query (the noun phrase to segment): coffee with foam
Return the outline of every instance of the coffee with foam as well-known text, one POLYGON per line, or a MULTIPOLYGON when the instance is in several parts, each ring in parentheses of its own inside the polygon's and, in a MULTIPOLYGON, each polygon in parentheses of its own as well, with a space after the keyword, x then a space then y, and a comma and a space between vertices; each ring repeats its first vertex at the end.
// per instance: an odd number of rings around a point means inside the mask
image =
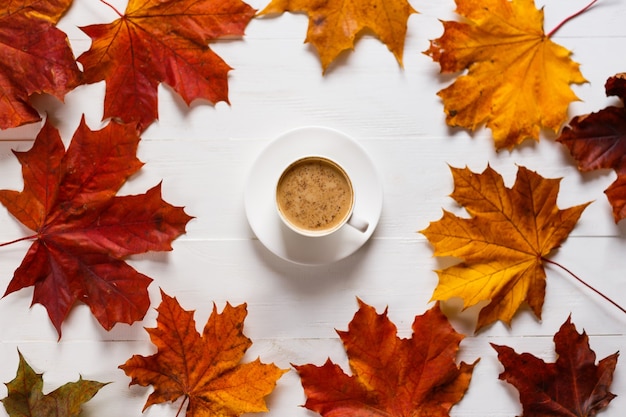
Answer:
POLYGON ((315 156, 300 159, 289 165, 282 174, 278 182, 276 190, 276 201, 279 212, 285 221, 291 225, 296 231, 301 231, 305 234, 323 234, 333 231, 345 223, 351 214, 354 201, 354 195, 351 181, 343 169, 336 163, 326 158, 315 156))

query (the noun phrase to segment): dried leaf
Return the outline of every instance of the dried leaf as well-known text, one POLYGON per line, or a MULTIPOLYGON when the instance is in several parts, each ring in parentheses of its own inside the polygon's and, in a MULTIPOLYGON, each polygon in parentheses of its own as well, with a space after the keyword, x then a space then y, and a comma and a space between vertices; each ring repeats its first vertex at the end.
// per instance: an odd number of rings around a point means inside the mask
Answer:
POLYGON ((78 417, 81 411, 82 404, 88 401, 106 384, 94 381, 80 379, 76 382, 68 383, 47 394, 43 394, 43 381, 42 374, 35 373, 19 351, 19 363, 16 378, 7 384, 8 396, 1 401, 10 417, 78 417))
POLYGON ((211 102, 228 101, 227 73, 231 68, 206 45, 211 41, 225 36, 240 35, 256 11, 240 0, 130 0, 124 15, 112 23, 93 25, 81 28, 92 40, 92 47, 77 59, 83 65, 86 84, 106 80, 104 118, 112 118, 128 123, 136 123, 141 131, 158 118, 157 87, 162 82, 173 88, 188 105, 196 99, 205 99, 211 102))
MULTIPOLYGON (((618 222, 626 217, 626 157, 626 111, 623 106, 610 106, 595 113, 574 117, 561 133, 557 140, 565 145, 578 163, 579 170, 584 171, 603 169, 612 169, 617 173, 617 178, 605 192, 613 209, 614 221, 618 222)), ((609 78, 605 86, 607 96, 617 96, 624 102, 626 98, 626 74, 622 73, 609 78)))
POLYGON ((609 391, 618 357, 617 353, 604 358, 596 365, 596 355, 590 348, 586 333, 578 334, 569 317, 554 337, 555 347, 558 357, 555 363, 547 363, 529 353, 517 354, 510 347, 491 344, 498 353, 498 357, 505 369, 499 377, 517 388, 523 408, 523 417, 542 417, 546 416, 561 417, 592 417, 605 408, 615 396, 609 391))
POLYGON ((264 398, 272 392, 277 381, 285 371, 272 364, 262 364, 258 358, 252 363, 239 363, 252 343, 243 333, 243 322, 247 314, 245 304, 234 307, 227 303, 222 313, 218 313, 215 306, 202 334, 198 333, 192 311, 183 310, 177 300, 161 291, 162 301, 158 309, 157 328, 147 329, 153 344, 159 349, 155 355, 147 356, 135 355, 120 367, 132 379, 131 384, 154 387, 143 409, 155 404, 174 401, 182 395, 188 403, 186 417, 216 416, 233 417, 245 413, 267 411, 264 398))
POLYGON ((437 305, 421 316, 415 317, 412 339, 397 338, 395 325, 389 321, 386 310, 383 314, 377 314, 373 307, 359 301, 360 308, 349 325, 348 331, 338 332, 348 354, 352 375, 345 374, 341 368, 329 360, 321 367, 310 364, 295 366, 300 375, 307 399, 305 407, 327 417, 350 416, 354 417, 377 416, 397 417, 412 416, 425 416, 442 417, 449 416, 449 411, 464 395, 471 380, 474 364, 456 364, 455 359, 462 336, 453 329, 437 305))
POLYGON ((476 174, 467 169, 451 168, 455 185, 451 197, 466 209, 472 218, 461 218, 447 211, 439 221, 433 222, 422 232, 434 247, 436 256, 451 256, 461 258, 464 262, 438 271, 439 283, 432 296, 433 300, 447 300, 453 297, 462 297, 465 308, 483 301, 490 301, 480 312, 477 325, 477 330, 497 320, 510 324, 512 318, 523 303, 528 303, 535 315, 540 318, 545 292, 545 272, 543 268, 543 260, 568 237, 588 203, 561 210, 556 205, 560 179, 546 179, 524 167, 519 167, 515 183, 512 188, 507 188, 501 176, 489 166, 482 174, 476 174))
POLYGON ((12 0, 4 3, 2 7, 5 11, 0 14, 15 15, 22 15, 30 18, 34 18, 44 20, 54 24, 58 23, 59 19, 62 17, 72 4, 73 0, 48 0, 44 1, 40 0, 12 0))
POLYGON ((354 49, 356 38, 365 31, 370 30, 383 42, 394 55, 401 66, 407 27, 407 22, 410 15, 416 12, 407 0, 354 0, 337 2, 330 0, 274 0, 258 14, 263 15, 287 12, 303 12, 309 16, 309 25, 305 42, 310 42, 318 51, 324 72, 343 51, 354 49))
POLYGON ((571 52, 553 42, 544 34, 543 25, 544 17, 543 10, 537 10, 532 0, 456 0, 458 14, 465 18, 464 22, 444 21, 444 33, 440 38, 431 41, 430 48, 424 53, 440 64, 442 72, 449 73, 467 70, 467 74, 459 76, 453 84, 437 93, 443 100, 447 124, 473 130, 483 124, 491 129, 497 149, 512 148, 528 138, 539 139, 540 128, 544 127, 557 132, 566 120, 568 107, 571 102, 578 99, 571 89, 570 84, 587 82, 579 70, 579 65, 570 59, 571 52))
POLYGON ((0 54, 2 61, 0 68, 0 130, 40 121, 39 112, 29 102, 30 96, 40 93, 50 94, 62 101, 66 94, 79 84, 81 74, 75 61, 74 56, 65 33, 56 28, 55 24, 71 4, 72 0, 53 0, 49 1, 18 0, 2 2, 0 6, 0 54))
POLYGON ((173 206, 161 200, 160 183, 145 194, 130 196, 115 196, 117 192, 127 179, 141 168, 142 164, 135 156, 140 138, 133 126, 112 124, 99 131, 91 131, 86 125, 83 118, 66 153, 57 130, 47 121, 29 152, 14 152, 23 167, 24 191, 0 190, 0 201, 16 219, 37 234, 19 240, 31 239, 35 240, 8 286, 5 295, 29 286, 34 286, 33 303, 43 304, 60 337, 62 323, 77 300, 87 304, 102 326, 108 330, 118 322, 129 323, 142 319, 149 307, 148 286, 151 280, 128 265, 123 259, 129 255, 146 252, 172 250, 171 242, 185 231, 186 224, 191 219, 182 208, 173 206))

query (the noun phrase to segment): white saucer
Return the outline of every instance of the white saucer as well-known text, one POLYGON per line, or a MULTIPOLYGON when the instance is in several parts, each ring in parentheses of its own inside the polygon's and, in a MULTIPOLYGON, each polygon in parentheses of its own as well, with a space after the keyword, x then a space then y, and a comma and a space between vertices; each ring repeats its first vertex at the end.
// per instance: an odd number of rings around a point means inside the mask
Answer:
POLYGON ((252 166, 244 192, 244 204, 249 223, 257 238, 275 255, 295 263, 314 265, 331 263, 349 256, 362 246, 370 237, 377 226, 382 209, 383 195, 382 183, 372 161, 364 149, 351 138, 338 131, 321 127, 305 127, 287 132, 270 143, 260 154, 252 166), (355 192, 354 216, 369 223, 368 230, 361 232, 347 225, 329 236, 311 238, 302 236, 289 229, 280 219, 275 204, 275 187, 281 173, 292 161, 307 155, 324 156, 337 162, 345 169, 352 181, 355 192))

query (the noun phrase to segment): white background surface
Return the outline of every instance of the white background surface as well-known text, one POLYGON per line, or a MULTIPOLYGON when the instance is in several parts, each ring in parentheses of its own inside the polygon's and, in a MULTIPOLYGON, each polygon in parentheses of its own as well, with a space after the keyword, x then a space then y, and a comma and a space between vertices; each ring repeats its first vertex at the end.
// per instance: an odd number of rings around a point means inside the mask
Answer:
MULTIPOLYGON (((386 306, 402 337, 409 337, 412 319, 432 306, 429 300, 438 280, 433 270, 441 266, 424 237, 416 232, 441 217, 442 209, 459 210, 448 196, 453 186, 448 165, 482 171, 489 162, 511 186, 519 164, 550 178, 563 177, 558 203, 561 208, 593 200, 569 238, 550 256, 625 306, 626 224, 615 224, 603 190, 616 178, 612 171, 580 174, 564 147, 544 135, 539 143, 527 143, 514 150, 495 153, 489 130, 480 130, 472 134, 445 126, 442 104, 435 93, 453 81, 451 76, 438 76, 439 66, 421 53, 443 31, 439 19, 453 20, 455 4, 449 0, 411 1, 420 14, 410 16, 402 70, 386 47, 371 35, 363 36, 353 52, 343 55, 323 76, 316 52, 304 42, 307 16, 287 14, 251 21, 243 38, 217 41, 212 48, 235 69, 229 74, 230 104, 194 103, 190 109, 166 86, 159 89, 160 120, 143 133, 138 156, 147 165, 123 187, 121 194, 141 193, 162 180, 164 199, 197 217, 188 224, 188 233, 174 242, 174 251, 132 257, 130 264, 155 280, 150 288, 152 307, 143 322, 103 331, 84 305, 74 308, 63 327, 63 338, 59 341, 43 307, 31 304, 31 288, 0 299, 0 381, 7 382, 16 377, 18 347, 37 372, 44 372, 45 392, 79 377, 111 382, 84 406, 84 416, 108 417, 139 416, 150 389, 128 385, 130 379, 117 367, 133 355, 155 352, 143 327, 154 327, 160 289, 177 298, 185 309, 195 309, 198 326, 203 326, 213 305, 249 303, 244 332, 254 341, 245 361, 258 357, 283 368, 306 363, 322 364, 327 357, 345 366, 347 360, 334 329, 345 330, 357 308, 357 296, 381 312, 386 306), (310 125, 333 127, 355 138, 373 156, 385 188, 382 216, 373 237, 355 254, 330 266, 304 267, 281 260, 264 248, 249 228, 243 207, 243 189, 249 169, 258 154, 271 140, 289 129, 310 125)), ((462 342, 458 360, 472 361, 481 358, 465 398, 452 409, 452 416, 513 416, 522 414, 515 389, 497 378, 502 369, 489 343, 505 344, 553 362, 553 335, 570 314, 579 331, 585 329, 599 359, 620 350, 626 345, 626 316, 556 269, 547 266, 547 290, 541 323, 526 309, 517 314, 510 329, 499 323, 471 337, 476 309, 460 314, 451 302, 452 325, 469 336, 462 342)), ((621 0, 600 0, 596 6, 561 29, 552 40, 571 50, 589 84, 573 88, 583 101, 570 105, 571 116, 598 110, 616 101, 604 95, 604 81, 615 73, 626 71, 626 4, 621 0)), ((92 130, 101 128, 104 83, 76 88, 62 104, 49 97, 37 98, 37 107, 51 116, 67 145, 83 113, 92 130)), ((89 48, 90 40, 76 27, 113 21, 116 13, 98 1, 77 0, 58 26, 68 34, 76 56, 89 48)), ((28 150, 41 125, 37 124, 0 132, 0 189, 22 189, 20 168, 10 149, 28 150)), ((271 416, 303 417, 316 415, 303 408, 304 396, 297 374, 293 370, 282 377, 268 401, 271 416)), ((6 288, 30 242, 0 248, 0 286, 6 288)), ((586 4, 587 0, 546 0, 546 31, 586 4)), ((618 396, 601 416, 621 416, 626 406, 626 362, 619 360, 612 389, 618 396)), ((7 241, 24 236, 27 232, 3 209, 0 213, 0 241, 7 241)), ((175 416, 179 403, 151 406, 145 416, 175 416)), ((248 4, 261 10, 268 2, 251 0, 248 4)), ((112 2, 124 11, 124 1, 112 2)), ((0 397, 6 396, 6 388, 0 385, 0 397)))

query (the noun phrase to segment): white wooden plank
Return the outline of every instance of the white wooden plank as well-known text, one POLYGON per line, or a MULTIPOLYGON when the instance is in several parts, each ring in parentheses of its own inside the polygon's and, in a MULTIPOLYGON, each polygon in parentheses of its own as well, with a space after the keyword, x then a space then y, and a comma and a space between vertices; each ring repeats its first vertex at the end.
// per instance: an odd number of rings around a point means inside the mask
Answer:
MULTIPOLYGON (((305 14, 289 14, 252 20, 244 37, 217 41, 210 46, 234 68, 229 75, 230 104, 197 102, 188 108, 169 87, 159 87, 159 119, 142 136, 138 155, 147 165, 122 188, 120 194, 141 193, 162 180, 164 199, 197 217, 188 224, 188 233, 175 241, 173 252, 133 256, 128 262, 155 280, 150 287, 152 306, 142 323, 116 326, 110 333, 101 329, 84 304, 75 307, 64 326, 60 342, 41 305, 31 307, 32 289, 26 289, 0 299, 0 381, 8 382, 15 376, 18 347, 37 372, 44 372, 46 392, 81 376, 111 383, 85 406, 85 415, 108 417, 139 415, 150 389, 128 386, 129 379, 116 367, 135 353, 147 355, 154 351, 143 327, 154 327, 160 288, 178 298, 184 308, 196 310, 197 325, 204 324, 214 303, 221 309, 226 302, 249 304, 245 332, 254 342, 245 360, 258 357, 288 369, 290 364, 321 363, 328 357, 347 368, 347 359, 334 329, 345 329, 357 308, 357 297, 383 311, 386 307, 401 336, 409 338, 412 319, 434 305, 429 300, 438 280, 433 270, 451 264, 432 257, 432 248, 418 231, 440 218, 443 208, 466 215, 448 196, 454 187, 448 165, 481 171, 490 163, 511 187, 518 166, 523 165, 549 178, 563 177, 558 203, 561 208, 592 201, 566 243, 550 256, 624 307, 625 225, 614 223, 603 191, 616 177, 611 171, 580 174, 564 148, 546 131, 538 144, 527 143, 510 152, 495 152, 489 130, 480 129, 472 134, 445 126, 442 103, 435 94, 454 80, 454 75, 439 75, 439 66, 422 53, 443 30, 439 19, 456 19, 454 1, 410 2, 420 13, 410 17, 402 69, 381 41, 367 34, 323 76, 316 51, 304 42, 308 23, 305 14), (243 206, 243 189, 252 163, 264 146, 285 130, 308 125, 322 125, 345 131, 365 147, 378 166, 384 188, 384 205, 380 223, 371 241, 349 258, 332 265, 306 267, 288 263, 271 254, 249 229, 243 206)), ((599 359, 620 350, 626 344, 625 315, 556 267, 547 267, 547 289, 541 322, 526 309, 516 316, 510 328, 498 323, 477 334, 472 334, 478 308, 460 312, 458 299, 444 305, 456 329, 466 335, 458 359, 471 362, 480 357, 466 398, 453 408, 452 417, 502 417, 522 414, 515 389, 496 378, 502 370, 489 343, 501 344, 554 361, 552 336, 570 314, 579 331, 585 330, 599 359)), ((552 39, 570 50, 590 83, 572 88, 581 99, 570 106, 570 116, 592 112, 618 101, 604 96, 604 83, 608 77, 625 70, 622 51, 626 35, 626 7, 622 0, 600 0, 593 8, 561 28, 552 39)), ((101 128, 104 83, 80 87, 67 95, 64 103, 46 96, 32 98, 36 107, 50 116, 67 144, 83 114, 91 129, 101 128)), ((0 132, 0 189, 22 189, 20 167, 10 150, 28 151, 42 123, 0 132)), ((118 16, 101 2, 75 2, 58 26, 67 33, 76 56, 89 48, 91 42, 78 26, 110 22, 118 16)), ((293 369, 281 379, 275 392, 269 397, 270 417, 312 417, 316 414, 303 409, 304 394, 293 369)), ((28 241, 0 248, 0 284, 5 288, 28 248, 28 241)), ((542 0, 548 30, 587 4, 588 0, 561 2, 542 0)), ((611 391, 619 395, 602 415, 619 417, 626 404, 626 373, 620 359, 611 391)), ((0 242, 30 234, 2 208, 0 212, 0 242)), ((174 416, 178 404, 150 407, 143 416, 174 416)), ((125 8, 125 0, 109 0, 119 11, 125 8)), ((269 1, 255 0, 249 3, 259 10, 269 1)), ((6 396, 6 387, 0 384, 0 397, 6 396)))

